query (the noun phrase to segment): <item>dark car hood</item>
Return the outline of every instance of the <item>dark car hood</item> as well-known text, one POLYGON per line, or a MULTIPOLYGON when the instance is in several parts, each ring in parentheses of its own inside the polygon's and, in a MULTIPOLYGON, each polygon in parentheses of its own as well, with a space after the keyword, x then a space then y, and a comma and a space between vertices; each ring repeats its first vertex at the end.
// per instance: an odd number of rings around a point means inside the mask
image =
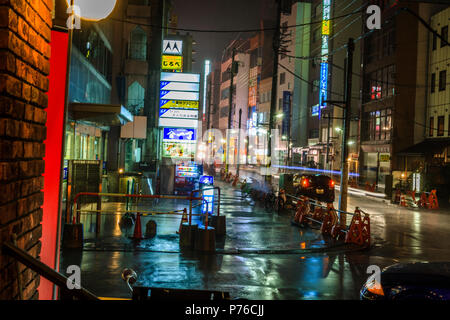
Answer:
POLYGON ((446 286, 450 285, 450 262, 416 262, 418 263, 398 264, 390 266, 384 269, 381 276, 381 281, 383 286, 387 285, 390 286, 401 283, 405 285, 410 284, 438 284, 446 286))

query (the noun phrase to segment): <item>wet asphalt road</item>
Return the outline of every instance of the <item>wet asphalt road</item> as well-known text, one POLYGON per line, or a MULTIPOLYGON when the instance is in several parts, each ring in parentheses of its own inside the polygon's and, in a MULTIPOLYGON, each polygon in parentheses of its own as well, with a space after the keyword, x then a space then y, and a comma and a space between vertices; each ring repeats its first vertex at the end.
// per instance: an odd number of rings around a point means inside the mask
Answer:
MULTIPOLYGON (((103 221, 101 237, 96 239, 88 216, 83 218, 86 242, 84 252, 63 251, 61 258, 61 272, 70 264, 81 265, 83 286, 100 296, 130 297, 129 290, 119 276, 124 267, 132 268, 138 273, 140 284, 152 287, 160 287, 190 289, 205 289, 227 291, 234 297, 253 299, 358 299, 360 289, 367 277, 366 270, 369 265, 375 264, 382 268, 397 262, 430 261, 450 261, 450 250, 448 244, 450 236, 450 210, 422 210, 401 208, 378 199, 356 196, 349 196, 349 209, 353 210, 356 205, 371 215, 372 248, 364 251, 346 251, 339 249, 327 250, 328 243, 323 239, 318 230, 299 228, 290 224, 289 214, 279 214, 267 211, 259 205, 247 199, 242 199, 240 191, 219 181, 218 186, 222 187, 221 214, 227 215, 227 237, 217 242, 219 253, 214 255, 180 252, 178 245, 178 236, 175 232, 178 228, 180 217, 150 217, 158 223, 157 236, 153 239, 146 239, 136 244, 127 237, 133 231, 118 227, 119 215, 106 217, 103 221), (232 254, 235 249, 268 249, 276 253, 232 254), (283 253, 284 249, 316 248, 323 251, 312 253, 283 253)), ((159 208, 177 209, 187 204, 173 203, 159 203, 159 208)), ((146 219, 142 219, 145 230, 146 219)))

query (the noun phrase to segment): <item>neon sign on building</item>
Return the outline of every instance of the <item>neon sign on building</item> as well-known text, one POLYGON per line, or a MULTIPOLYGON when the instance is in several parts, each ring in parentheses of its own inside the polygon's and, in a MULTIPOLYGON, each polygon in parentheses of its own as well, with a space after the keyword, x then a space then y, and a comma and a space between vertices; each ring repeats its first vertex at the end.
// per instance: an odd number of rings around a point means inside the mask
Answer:
MULTIPOLYGON (((319 103, 321 109, 325 107, 326 103, 323 102, 327 100, 328 76, 328 55, 329 51, 328 47, 328 43, 330 32, 330 22, 331 0, 323 0, 322 30, 322 38, 321 57, 320 80, 319 103)), ((320 118, 320 112, 319 115, 320 118)))

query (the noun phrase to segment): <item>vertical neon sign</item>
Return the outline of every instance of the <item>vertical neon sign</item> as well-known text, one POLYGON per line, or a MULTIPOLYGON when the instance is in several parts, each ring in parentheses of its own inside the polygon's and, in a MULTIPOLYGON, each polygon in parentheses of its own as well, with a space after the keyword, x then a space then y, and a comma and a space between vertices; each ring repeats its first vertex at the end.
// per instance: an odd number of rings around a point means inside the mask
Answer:
POLYGON ((206 102, 207 104, 206 98, 207 80, 207 76, 209 75, 210 71, 210 62, 209 60, 205 60, 204 71, 204 75, 203 94, 203 121, 204 119, 205 121, 204 116, 206 112, 206 102))
MULTIPOLYGON (((321 58, 320 81, 319 101, 320 109, 323 109, 326 105, 325 101, 327 100, 328 74, 328 54, 329 52, 328 43, 330 31, 330 22, 331 0, 323 0, 322 30, 322 37, 321 58)), ((319 112, 319 119, 321 115, 321 112, 319 112)))

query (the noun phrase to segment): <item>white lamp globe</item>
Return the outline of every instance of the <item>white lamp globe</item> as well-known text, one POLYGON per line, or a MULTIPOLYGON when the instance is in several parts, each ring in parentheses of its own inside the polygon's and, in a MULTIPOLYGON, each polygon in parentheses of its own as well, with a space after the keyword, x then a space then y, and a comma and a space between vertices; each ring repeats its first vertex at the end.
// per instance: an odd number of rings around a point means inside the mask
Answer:
MULTIPOLYGON (((96 21, 104 19, 110 15, 114 8, 116 4, 117 0, 73 0, 73 5, 80 7, 80 18, 87 20, 96 21)), ((70 6, 71 0, 65 0, 70 6)), ((78 12, 74 11, 74 15, 78 12)))

